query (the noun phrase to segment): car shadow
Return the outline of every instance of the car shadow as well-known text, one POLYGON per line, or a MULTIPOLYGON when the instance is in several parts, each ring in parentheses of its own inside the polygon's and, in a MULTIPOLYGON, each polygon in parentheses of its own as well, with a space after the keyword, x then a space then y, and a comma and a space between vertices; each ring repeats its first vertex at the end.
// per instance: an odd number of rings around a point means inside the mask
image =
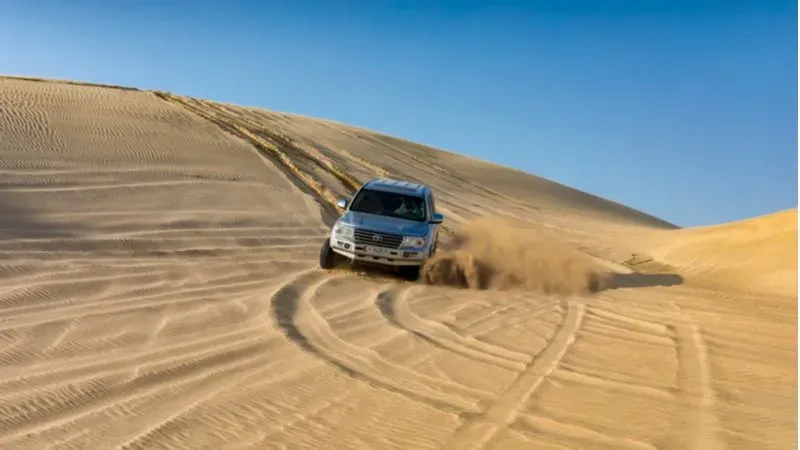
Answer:
POLYGON ((632 273, 613 273, 605 282, 603 286, 600 290, 606 290, 632 288, 640 288, 664 286, 674 286, 684 284, 684 278, 680 275, 672 273, 648 273, 634 272, 632 273))

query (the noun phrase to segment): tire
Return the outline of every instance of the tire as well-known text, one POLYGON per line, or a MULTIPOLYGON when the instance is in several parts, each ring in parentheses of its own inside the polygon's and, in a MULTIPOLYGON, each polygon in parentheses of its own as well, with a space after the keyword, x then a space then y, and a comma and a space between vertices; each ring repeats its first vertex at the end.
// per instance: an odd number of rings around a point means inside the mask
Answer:
POLYGON ((436 235, 431 247, 429 254, 429 256, 433 256, 436 252, 438 248, 438 233, 436 233, 436 235))
POLYGON ((327 238, 322 245, 320 252, 320 268, 327 270, 331 269, 335 267, 338 261, 337 254, 331 249, 330 244, 330 238, 327 238))
POLYGON ((408 281, 417 281, 419 278, 421 267, 419 266, 404 266, 400 267, 399 271, 402 278, 408 281))

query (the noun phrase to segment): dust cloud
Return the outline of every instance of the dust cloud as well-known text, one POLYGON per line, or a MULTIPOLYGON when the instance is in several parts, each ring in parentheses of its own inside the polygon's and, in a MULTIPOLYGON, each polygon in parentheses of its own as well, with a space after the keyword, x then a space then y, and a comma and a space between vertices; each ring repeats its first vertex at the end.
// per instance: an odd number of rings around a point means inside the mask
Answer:
POLYGON ((477 219, 462 226, 446 249, 439 250, 423 267, 421 278, 424 283, 432 285, 441 285, 480 290, 500 290, 521 289, 539 291, 550 294, 582 294, 596 292, 606 287, 609 283, 612 275, 596 266, 590 257, 569 246, 533 229, 519 227, 507 222, 495 219, 477 219))

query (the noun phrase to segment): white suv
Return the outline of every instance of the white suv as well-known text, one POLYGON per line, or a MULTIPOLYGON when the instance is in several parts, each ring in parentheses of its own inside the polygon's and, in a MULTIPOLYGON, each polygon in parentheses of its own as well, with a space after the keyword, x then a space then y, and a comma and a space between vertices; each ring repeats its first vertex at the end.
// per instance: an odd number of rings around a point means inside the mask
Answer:
POLYGON ((334 225, 320 252, 320 266, 325 269, 333 268, 340 257, 352 262, 360 262, 395 267, 410 279, 417 279, 422 265, 435 252, 438 239, 439 228, 444 219, 443 215, 436 212, 432 190, 427 186, 410 182, 383 178, 368 181, 353 196, 351 200, 341 199, 336 203, 344 212, 334 225))

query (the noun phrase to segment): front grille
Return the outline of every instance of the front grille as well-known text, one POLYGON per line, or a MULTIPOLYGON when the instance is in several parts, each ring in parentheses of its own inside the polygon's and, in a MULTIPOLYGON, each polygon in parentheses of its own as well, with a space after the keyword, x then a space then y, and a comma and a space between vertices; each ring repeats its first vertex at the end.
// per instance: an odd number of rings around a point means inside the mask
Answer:
POLYGON ((354 232, 354 238, 356 244, 373 246, 391 249, 398 249, 403 241, 403 236, 395 234, 371 231, 367 230, 357 229, 354 232), (375 235, 380 238, 376 240, 375 235))

